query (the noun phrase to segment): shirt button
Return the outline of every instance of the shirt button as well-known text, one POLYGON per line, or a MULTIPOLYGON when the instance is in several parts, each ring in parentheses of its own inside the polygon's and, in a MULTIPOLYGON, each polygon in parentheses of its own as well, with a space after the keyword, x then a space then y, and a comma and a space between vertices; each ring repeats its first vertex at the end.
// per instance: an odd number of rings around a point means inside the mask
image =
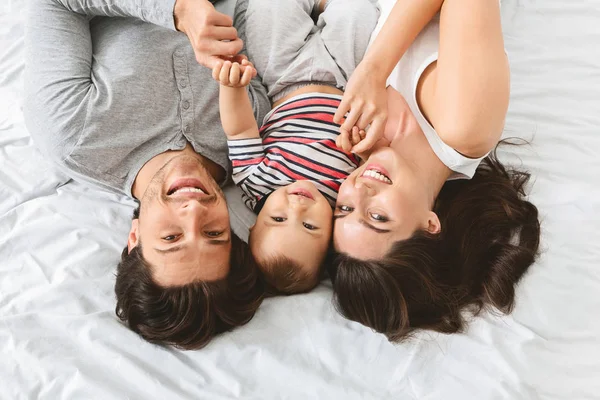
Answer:
POLYGON ((187 110, 188 108, 189 110, 190 105, 189 101, 184 101, 183 104, 183 108, 187 110))
POLYGON ((188 133, 192 130, 191 129, 189 125, 185 125, 184 130, 186 130, 184 131, 188 133))
POLYGON ((185 81, 181 81, 180 84, 181 88, 186 88, 187 86, 187 82, 185 81))

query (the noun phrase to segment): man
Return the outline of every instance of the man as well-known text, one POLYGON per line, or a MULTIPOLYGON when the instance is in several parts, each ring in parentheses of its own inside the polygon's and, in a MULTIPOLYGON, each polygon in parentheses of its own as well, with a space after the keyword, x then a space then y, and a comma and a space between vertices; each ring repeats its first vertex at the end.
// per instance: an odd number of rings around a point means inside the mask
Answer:
MULTIPOLYGON (((30 4, 27 35, 25 117, 31 136, 44 154, 71 177, 134 197, 139 203, 117 273, 117 315, 147 340, 190 348, 202 347, 217 333, 231 329, 250 320, 262 300, 262 291, 256 271, 248 264, 246 246, 231 232, 225 199, 220 187, 228 180, 230 172, 225 136, 219 120, 218 85, 212 80, 210 68, 221 59, 239 59, 243 44, 230 16, 220 12, 207 0, 38 0, 30 4)), ((261 120, 270 107, 264 88, 255 78, 249 90, 256 118, 261 120)), ((216 6, 232 9, 236 0, 225 0, 216 6)), ((243 21, 236 23, 243 37, 243 21)))

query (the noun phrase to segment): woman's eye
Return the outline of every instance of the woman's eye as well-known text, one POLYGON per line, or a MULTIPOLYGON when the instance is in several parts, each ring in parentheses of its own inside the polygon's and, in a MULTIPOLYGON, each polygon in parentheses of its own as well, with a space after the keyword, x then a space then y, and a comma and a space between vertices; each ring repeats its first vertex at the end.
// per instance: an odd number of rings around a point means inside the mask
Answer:
POLYGON ((224 233, 221 231, 208 231, 210 232, 206 232, 206 235, 210 237, 215 238, 220 236, 224 233))
POLYGON ((283 222, 288 218, 280 217, 271 217, 272 220, 276 222, 283 222))
POLYGON ((351 207, 343 205, 339 205, 341 206, 338 206, 338 210, 342 211, 343 212, 352 212, 354 209, 351 207))
POLYGON ((319 228, 315 226, 310 224, 306 223, 303 222, 303 226, 308 229, 311 230, 315 230, 319 228))
POLYGON ((164 237, 163 236, 163 240, 170 242, 176 240, 178 236, 179 235, 169 235, 164 237))
POLYGON ((376 213, 370 213, 371 218, 376 221, 381 222, 387 222, 388 220, 388 218, 380 214, 376 213))

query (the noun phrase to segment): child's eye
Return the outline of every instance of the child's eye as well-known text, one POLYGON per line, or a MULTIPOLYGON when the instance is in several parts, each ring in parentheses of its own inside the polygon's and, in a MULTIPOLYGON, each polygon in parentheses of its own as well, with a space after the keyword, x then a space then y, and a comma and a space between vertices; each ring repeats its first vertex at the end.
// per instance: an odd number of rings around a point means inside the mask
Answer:
POLYGON ((352 212, 354 209, 351 207, 343 205, 339 205, 341 206, 338 206, 338 210, 342 211, 343 212, 352 212))
POLYGON ((287 220, 287 218, 281 217, 271 217, 272 220, 276 222, 283 222, 287 220))
POLYGON ((315 230, 319 228, 315 226, 310 224, 306 223, 303 222, 303 226, 308 229, 311 230, 315 230))

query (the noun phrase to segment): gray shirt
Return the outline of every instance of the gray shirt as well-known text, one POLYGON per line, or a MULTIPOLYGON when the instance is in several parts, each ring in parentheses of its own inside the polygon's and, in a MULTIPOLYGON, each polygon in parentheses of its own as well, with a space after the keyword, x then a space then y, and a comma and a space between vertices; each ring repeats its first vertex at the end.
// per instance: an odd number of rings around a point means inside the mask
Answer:
MULTIPOLYGON (((229 176, 231 170, 227 154, 226 138, 220 122, 218 102, 218 84, 212 79, 210 70, 198 64, 187 36, 175 30, 173 16, 174 0, 37 0, 30 3, 26 41, 26 82, 24 110, 27 126, 33 139, 44 154, 72 177, 131 196, 131 186, 141 167, 153 157, 168 150, 182 150, 188 141, 196 151, 224 168, 229 176)), ((271 108, 266 92, 259 80, 254 79, 249 90, 256 118, 260 121, 271 108)), ((219 11, 232 10, 236 0, 224 0, 217 4, 219 11)), ((242 40, 243 32, 235 22, 242 40)))

